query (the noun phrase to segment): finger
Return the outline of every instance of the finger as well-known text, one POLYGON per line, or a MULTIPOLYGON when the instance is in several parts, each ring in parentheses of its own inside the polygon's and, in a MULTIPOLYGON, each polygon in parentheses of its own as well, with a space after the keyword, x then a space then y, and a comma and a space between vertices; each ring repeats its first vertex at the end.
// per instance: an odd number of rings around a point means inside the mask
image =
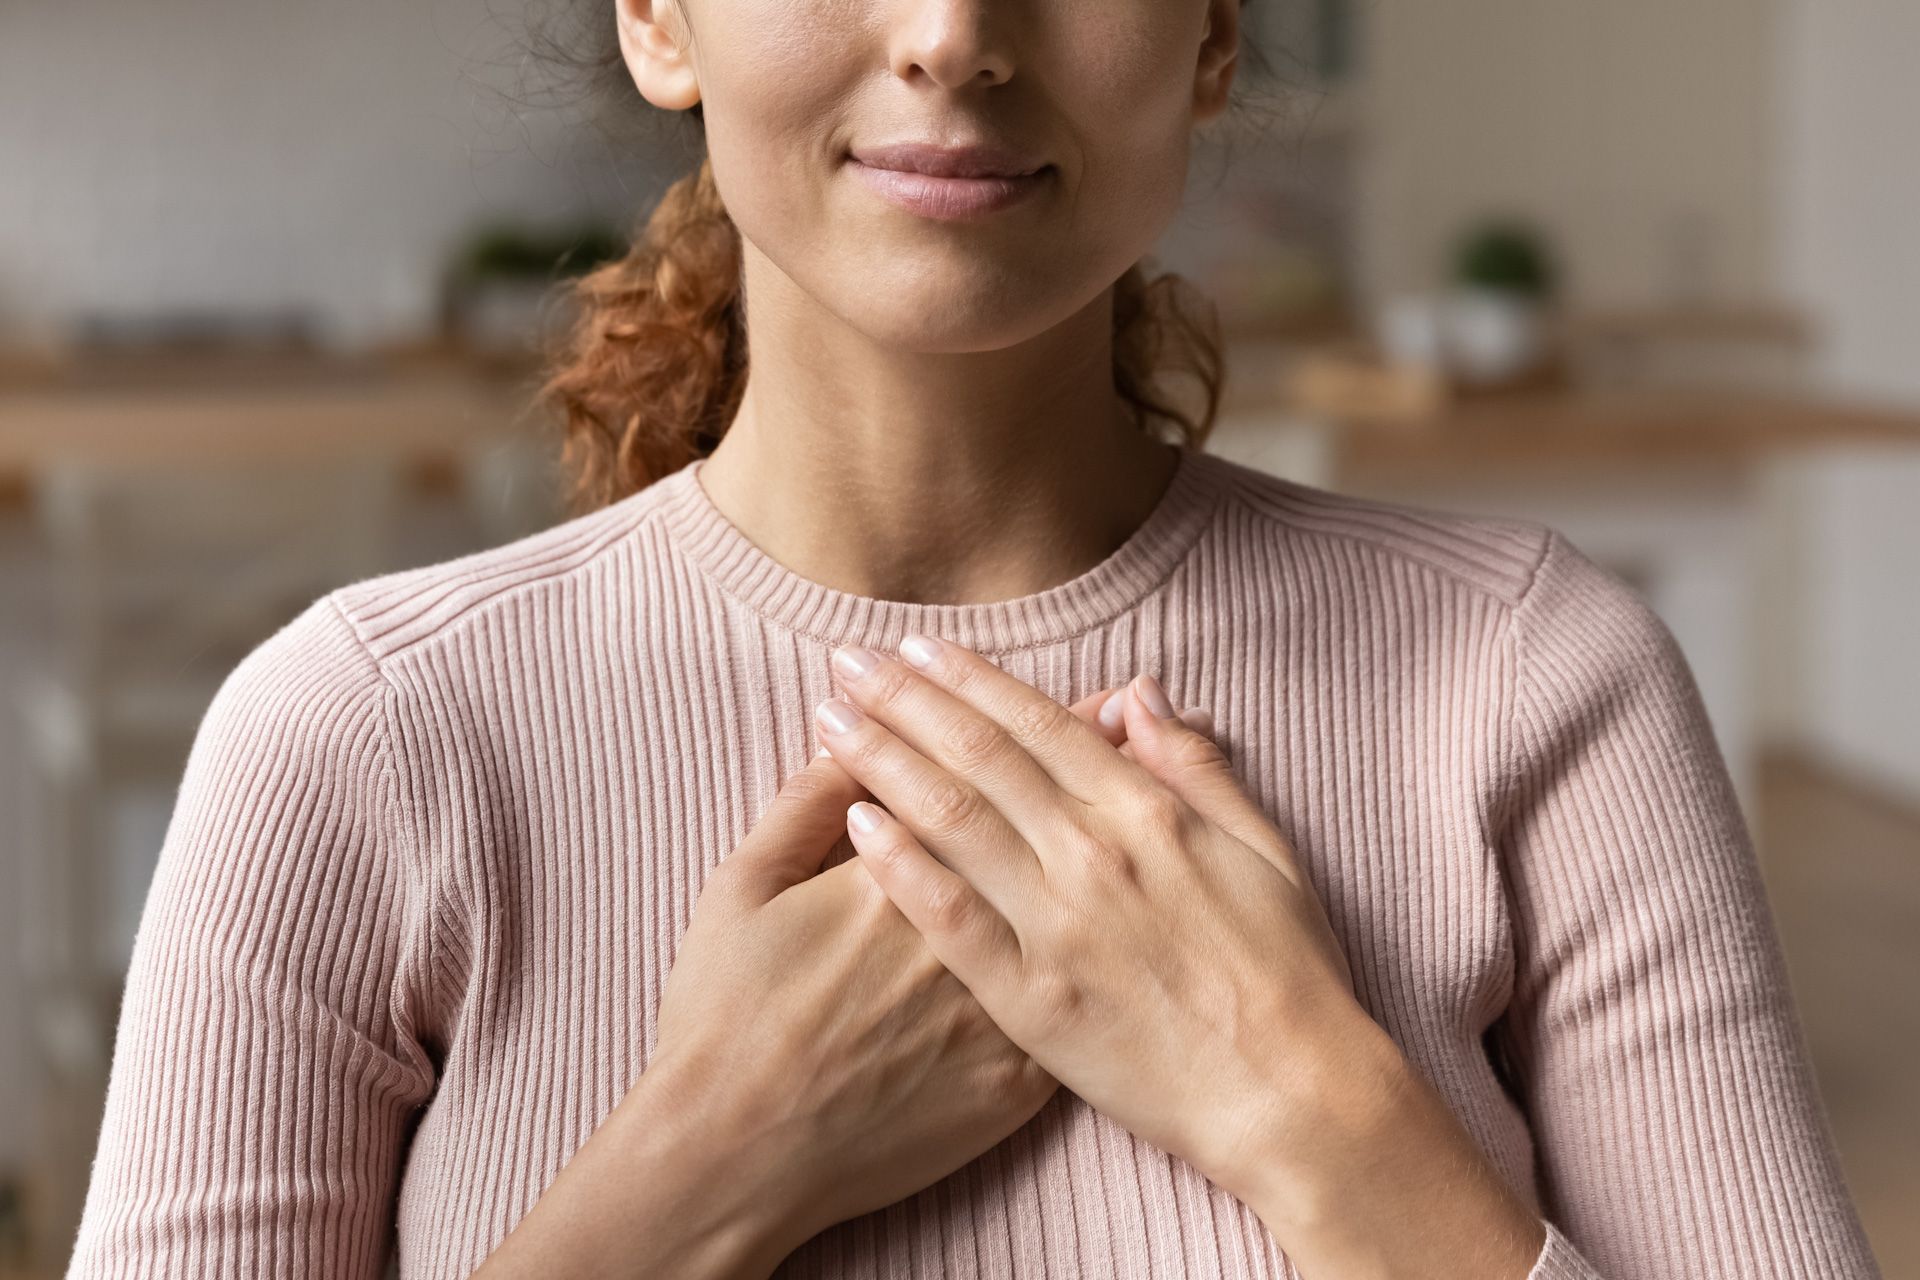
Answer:
MULTIPOLYGON (((1081 807, 1003 725, 964 696, 957 695, 895 656, 858 648, 836 650, 833 661, 848 691, 846 697, 936 767, 984 798, 1028 845, 1043 849, 1056 841, 1063 825, 1081 807)), ((1030 695, 1028 704, 1071 731, 1086 736, 1115 764, 1113 748, 1068 708, 1013 677, 1006 676, 1030 695)), ((916 812, 881 797, 901 820, 915 826, 916 812)), ((867 784, 878 792, 875 779, 862 775, 867 784)), ((935 844, 934 853, 944 855, 947 850, 935 844)))
POLYGON ((1139 783, 1137 767, 1117 756, 1105 733, 1069 713, 1051 698, 978 654, 951 642, 921 635, 910 635, 901 643, 900 654, 936 686, 970 706, 993 722, 1048 774, 1059 789, 1090 806, 1103 805, 1139 783))
MULTIPOLYGON (((1123 746, 1125 738, 1125 728, 1119 713, 1120 704, 1113 701, 1114 695, 1125 691, 1123 685, 1100 689, 1073 703, 1069 708, 1076 716, 1099 730, 1114 746, 1123 746), (1110 724, 1107 709, 1110 705, 1113 709, 1110 724)), ((1206 723, 1203 731, 1211 733, 1211 717, 1196 708, 1182 713, 1184 717, 1204 716, 1206 723)), ((816 756, 831 756, 825 745, 816 750, 816 756)))
POLYGON ((976 995, 1002 983, 1010 972, 1016 972, 1022 950, 1012 926, 966 879, 950 870, 926 850, 910 829, 877 805, 862 802, 852 805, 845 815, 847 833, 869 874, 921 934, 939 961, 976 995))
POLYGON ((747 901, 762 904, 819 872, 830 850, 844 833, 846 807, 867 795, 866 788, 829 755, 817 755, 785 780, 744 841, 719 864, 735 887, 743 892, 747 901))
POLYGON ((1212 822, 1287 870, 1293 867, 1292 851, 1275 827, 1241 785, 1221 747, 1211 737, 1196 730, 1181 717, 1165 714, 1171 707, 1154 677, 1143 674, 1131 682, 1122 696, 1129 741, 1135 761, 1212 822))
POLYGON ((1043 876, 1037 853, 1006 816, 969 782, 923 756, 884 723, 842 699, 828 699, 816 710, 816 727, 836 760, 937 858, 961 876, 1011 921, 1021 904, 1041 901, 1043 876))
MULTIPOLYGON (((1206 713, 1197 709, 1189 709, 1181 713, 1181 718, 1198 731, 1211 734, 1212 730, 1211 717, 1206 713)), ((1119 748, 1121 754, 1131 760, 1135 759, 1131 743, 1122 742, 1119 748)), ((1117 705, 1125 706, 1123 702, 1117 705)))
POLYGON ((1119 748, 1125 742, 1125 730, 1123 721, 1115 714, 1109 723, 1108 711, 1114 695, 1124 691, 1124 686, 1113 686, 1097 691, 1073 704, 1070 709, 1111 744, 1119 748))
MULTIPOLYGON (((1121 743, 1125 740, 1124 699, 1110 694, 1124 693, 1125 685, 1101 693, 1102 702, 1095 721, 1111 742, 1121 743)), ((1179 717, 1197 731, 1210 736, 1214 734, 1214 723, 1210 713, 1201 708, 1193 707, 1181 712, 1179 717)))

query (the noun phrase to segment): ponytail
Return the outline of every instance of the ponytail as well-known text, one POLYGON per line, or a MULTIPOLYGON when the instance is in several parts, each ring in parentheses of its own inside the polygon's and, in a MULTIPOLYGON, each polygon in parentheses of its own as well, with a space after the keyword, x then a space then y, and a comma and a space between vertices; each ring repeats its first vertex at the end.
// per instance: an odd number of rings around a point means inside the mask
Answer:
MULTIPOLYGON (((561 463, 569 478, 569 504, 575 515, 603 507, 713 451, 741 403, 747 375, 740 238, 717 190, 710 158, 667 189, 626 258, 602 265, 568 286, 577 311, 548 356, 549 372, 537 395, 560 421, 564 436, 561 463)), ((1117 280, 1114 291, 1114 376, 1116 390, 1144 432, 1161 420, 1196 448, 1211 433, 1225 372, 1218 321, 1211 302, 1176 274, 1149 277, 1138 263, 1117 280), (1198 383, 1203 403, 1194 413, 1181 409, 1160 384, 1166 374, 1185 374, 1198 383)))
POLYGON ((666 190, 627 256, 586 273, 570 286, 577 315, 549 357, 550 372, 538 395, 558 416, 563 433, 562 466, 569 478, 569 504, 576 515, 617 501, 712 450, 733 418, 744 392, 746 361, 739 234, 720 199, 709 159, 666 190))

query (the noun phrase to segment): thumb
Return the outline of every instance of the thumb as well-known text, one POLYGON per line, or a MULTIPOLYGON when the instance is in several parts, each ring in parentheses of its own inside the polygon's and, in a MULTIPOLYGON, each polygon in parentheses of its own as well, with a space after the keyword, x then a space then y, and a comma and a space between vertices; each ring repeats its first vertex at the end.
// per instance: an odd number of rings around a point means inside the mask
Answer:
MULTIPOLYGON (((1126 686, 1122 685, 1095 695, 1101 702, 1094 721, 1109 742, 1119 746, 1121 753, 1129 759, 1133 758, 1131 746, 1126 740, 1127 733, 1124 717, 1126 702, 1126 686)), ((1199 707, 1190 707, 1180 713, 1179 718, 1198 732, 1211 737, 1216 730, 1211 712, 1199 707)))
POLYGON ((1110 708, 1118 697, 1124 693, 1124 686, 1113 686, 1098 690, 1072 705, 1071 709, 1079 718, 1097 731, 1112 745, 1119 747, 1125 744, 1125 728, 1121 721, 1112 715, 1110 708))
POLYGON ((1221 746, 1186 717, 1175 715, 1161 686, 1151 675, 1143 674, 1135 678, 1120 695, 1126 731, 1133 759, 1200 813, 1237 838, 1272 859, 1276 842, 1284 848, 1285 842, 1256 802, 1246 793, 1221 746))
POLYGON ((745 839, 721 864, 751 904, 762 904, 819 873, 832 847, 846 836, 846 812, 854 802, 870 797, 866 789, 823 749, 802 768, 790 774, 745 839))
MULTIPOLYGON (((1072 706, 1073 712, 1097 731, 1126 758, 1133 759, 1133 750, 1127 739, 1127 733, 1122 713, 1125 701, 1126 685, 1100 689, 1072 706)), ((1182 712, 1181 719, 1201 733, 1211 735, 1214 729, 1211 714, 1201 708, 1195 707, 1182 712)))

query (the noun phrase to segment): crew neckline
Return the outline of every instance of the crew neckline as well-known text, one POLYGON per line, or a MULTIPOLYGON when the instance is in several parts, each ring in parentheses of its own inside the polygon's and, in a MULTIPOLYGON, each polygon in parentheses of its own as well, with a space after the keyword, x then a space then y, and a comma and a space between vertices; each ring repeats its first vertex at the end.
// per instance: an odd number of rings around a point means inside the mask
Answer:
POLYGON ((725 593, 778 624, 827 643, 891 648, 908 633, 919 632, 950 640, 981 653, 1000 654, 1063 640, 1091 631, 1140 603, 1167 579, 1210 521, 1221 491, 1218 460, 1192 444, 1171 441, 1179 456, 1169 483, 1142 523, 1105 559, 1072 578, 1041 591, 999 601, 958 603, 910 602, 857 595, 802 576, 757 545, 719 509, 697 477, 707 458, 699 456, 661 479, 663 526, 669 538, 725 593))

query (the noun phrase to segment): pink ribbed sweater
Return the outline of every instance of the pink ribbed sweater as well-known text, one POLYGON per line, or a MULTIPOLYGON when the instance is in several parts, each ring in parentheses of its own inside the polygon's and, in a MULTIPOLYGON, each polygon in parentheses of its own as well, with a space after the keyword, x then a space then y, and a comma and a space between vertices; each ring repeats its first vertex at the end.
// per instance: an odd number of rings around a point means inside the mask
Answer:
MULTIPOLYGON (((1143 525, 1104 561, 1068 582, 1020 599, 953 606, 863 599, 797 576, 756 546, 706 498, 697 461, 605 509, 482 553, 346 585, 319 600, 235 667, 206 714, 187 766, 137 940, 73 1276, 374 1277, 396 1250, 402 1277, 463 1277, 507 1234, 647 1064, 661 985, 704 879, 813 750, 812 708, 840 690, 827 658, 840 642, 892 647, 911 629, 954 638, 1065 703, 1144 670, 1158 674, 1176 705, 1210 708, 1243 782, 1300 850, 1349 956, 1361 999, 1550 1225, 1530 1280, 1877 1276, 1817 1095, 1755 856, 1689 670, 1665 627, 1629 589, 1546 525, 1355 500, 1185 448, 1173 482, 1143 525)), ((808 1241, 778 1273, 798 1277, 1277 1277, 1297 1274, 1251 1210, 1062 1089, 1026 1127, 937 1185, 808 1241)))

